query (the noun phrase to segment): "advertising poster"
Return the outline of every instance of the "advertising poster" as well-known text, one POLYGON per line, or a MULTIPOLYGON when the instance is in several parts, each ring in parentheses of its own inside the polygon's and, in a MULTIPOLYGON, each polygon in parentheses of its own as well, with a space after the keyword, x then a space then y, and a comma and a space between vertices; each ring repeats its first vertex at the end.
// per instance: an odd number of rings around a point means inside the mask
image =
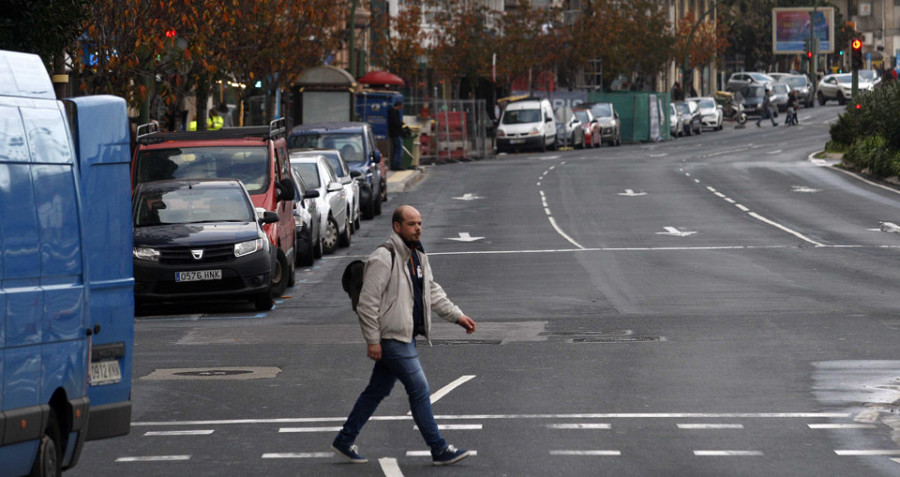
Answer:
POLYGON ((812 25, 813 33, 818 40, 817 53, 834 53, 834 11, 830 6, 816 9, 810 8, 773 8, 773 54, 805 54, 810 35, 810 28, 812 25))

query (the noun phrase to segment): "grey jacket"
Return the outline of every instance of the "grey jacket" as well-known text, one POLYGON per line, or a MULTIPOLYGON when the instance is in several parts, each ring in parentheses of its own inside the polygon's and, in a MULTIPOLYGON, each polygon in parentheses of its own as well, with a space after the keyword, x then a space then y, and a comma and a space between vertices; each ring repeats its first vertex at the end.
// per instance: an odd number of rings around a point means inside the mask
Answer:
MULTIPOLYGON (((364 338, 367 344, 378 344, 381 340, 390 339, 410 343, 413 339, 413 286, 407 265, 411 251, 397 233, 392 232, 388 242, 395 252, 392 266, 390 250, 380 246, 368 257, 365 267, 363 285, 357 307, 357 313, 364 338)), ((461 310, 451 302, 439 284, 434 281, 427 255, 420 252, 420 262, 424 273, 423 296, 425 316, 426 339, 430 336, 432 308, 442 318, 455 324, 463 314, 461 310)))

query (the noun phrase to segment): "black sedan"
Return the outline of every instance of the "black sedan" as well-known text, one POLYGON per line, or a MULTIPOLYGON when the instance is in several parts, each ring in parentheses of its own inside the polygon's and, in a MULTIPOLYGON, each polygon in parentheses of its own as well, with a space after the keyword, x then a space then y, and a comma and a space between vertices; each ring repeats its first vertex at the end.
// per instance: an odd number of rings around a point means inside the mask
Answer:
POLYGON ((133 198, 133 254, 136 304, 229 297, 243 297, 253 302, 257 310, 269 310, 273 305, 270 276, 276 257, 260 224, 278 222, 276 212, 257 213, 246 190, 240 181, 228 179, 191 180, 187 179, 142 183, 136 188, 133 198))

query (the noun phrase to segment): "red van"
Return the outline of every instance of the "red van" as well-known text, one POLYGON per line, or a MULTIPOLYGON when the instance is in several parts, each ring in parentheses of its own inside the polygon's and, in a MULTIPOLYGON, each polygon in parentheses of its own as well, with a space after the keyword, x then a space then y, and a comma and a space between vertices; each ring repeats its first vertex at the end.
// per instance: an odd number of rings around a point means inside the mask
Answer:
POLYGON ((255 207, 275 212, 279 215, 279 222, 264 225, 264 229, 270 241, 277 250, 272 276, 272 295, 279 298, 287 287, 294 285, 295 241, 295 229, 293 221, 294 189, 290 174, 290 163, 286 147, 284 118, 273 121, 269 126, 226 128, 214 131, 160 132, 155 123, 138 126, 137 145, 132 163, 132 188, 143 182, 173 179, 236 179, 241 181, 249 193, 255 207))

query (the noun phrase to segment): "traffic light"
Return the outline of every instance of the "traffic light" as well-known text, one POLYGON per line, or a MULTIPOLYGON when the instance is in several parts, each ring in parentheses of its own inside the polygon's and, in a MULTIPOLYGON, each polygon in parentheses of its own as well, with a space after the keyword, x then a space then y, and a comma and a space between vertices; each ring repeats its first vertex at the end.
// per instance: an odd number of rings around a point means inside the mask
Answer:
POLYGON ((852 69, 856 70, 863 69, 864 65, 863 64, 862 49, 863 43, 861 39, 857 38, 851 41, 851 63, 852 69))
POLYGON ((176 37, 177 35, 177 33, 175 29, 167 29, 165 32, 165 37, 171 39, 176 37))
POLYGON ((813 53, 811 51, 807 51, 806 56, 807 54, 807 59, 811 60, 813 56, 813 53))

